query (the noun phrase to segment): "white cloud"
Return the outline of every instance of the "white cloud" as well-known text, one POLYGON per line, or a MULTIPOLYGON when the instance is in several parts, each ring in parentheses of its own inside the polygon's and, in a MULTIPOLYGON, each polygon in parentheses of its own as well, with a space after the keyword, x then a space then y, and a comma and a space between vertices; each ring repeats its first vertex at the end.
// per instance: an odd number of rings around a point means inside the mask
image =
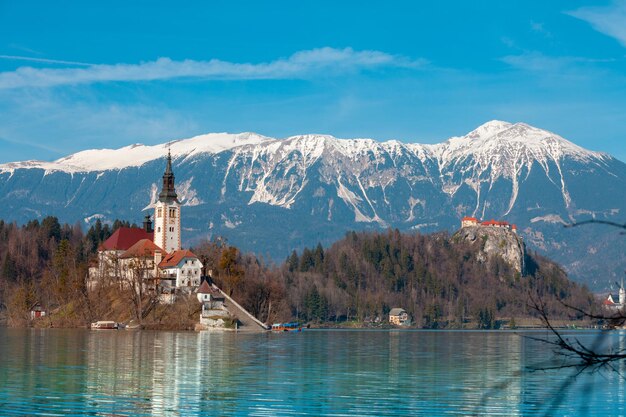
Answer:
POLYGON ((52 59, 32 57, 21 56, 11 55, 0 55, 0 59, 21 61, 25 61, 42 63, 55 64, 69 65, 76 66, 91 66, 95 64, 92 64, 81 62, 52 59))
POLYGON ((499 59, 512 67, 526 71, 534 72, 553 73, 566 70, 572 71, 584 65, 587 72, 595 64, 600 64, 615 61, 612 59, 596 59, 580 57, 564 56, 548 56, 536 51, 529 51, 521 54, 505 56, 499 59))
POLYGON ((339 49, 326 47, 318 49, 300 51, 288 57, 265 63, 234 63, 215 59, 208 61, 198 61, 192 60, 174 61, 168 58, 160 58, 156 60, 137 64, 92 65, 85 68, 44 68, 22 67, 13 71, 0 73, 0 89, 86 84, 116 81, 147 81, 189 77, 209 79, 304 79, 322 75, 333 75, 377 68, 416 68, 426 64, 425 60, 411 60, 407 58, 378 51, 355 51, 351 48, 339 49))
POLYGON ((596 30, 619 41, 624 46, 626 46, 626 0, 614 0, 609 6, 595 7, 584 7, 573 11, 565 12, 569 15, 587 22, 596 30))
POLYGON ((552 57, 544 55, 538 52, 527 52, 519 55, 509 55, 501 58, 500 60, 513 67, 527 71, 540 72, 552 72, 557 71, 577 61, 577 58, 565 57, 552 57))

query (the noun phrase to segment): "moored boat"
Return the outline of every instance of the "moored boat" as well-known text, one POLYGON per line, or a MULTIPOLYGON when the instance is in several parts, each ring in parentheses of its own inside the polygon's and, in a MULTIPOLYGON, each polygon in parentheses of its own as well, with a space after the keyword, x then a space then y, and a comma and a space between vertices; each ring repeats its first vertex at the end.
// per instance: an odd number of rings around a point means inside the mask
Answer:
POLYGON ((272 331, 281 332, 300 332, 302 331, 302 327, 299 323, 295 322, 291 322, 289 323, 275 323, 273 324, 271 329, 272 331))
POLYGON ((91 329, 117 329, 120 327, 119 324, 113 321, 98 321, 91 324, 91 329))

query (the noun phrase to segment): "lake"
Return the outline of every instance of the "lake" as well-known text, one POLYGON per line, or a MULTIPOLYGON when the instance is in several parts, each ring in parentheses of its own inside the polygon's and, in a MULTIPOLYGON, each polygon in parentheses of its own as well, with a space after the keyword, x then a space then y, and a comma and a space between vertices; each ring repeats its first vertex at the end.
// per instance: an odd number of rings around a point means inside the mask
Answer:
MULTIPOLYGON (((518 333, 499 331, 413 331, 311 330, 300 333, 270 334, 169 332, 56 329, 37 330, 0 328, 0 416, 24 415, 69 416, 88 415, 117 416, 437 416, 465 416, 469 415, 512 416, 556 415, 561 416, 626 416, 626 381, 616 372, 583 373, 574 379, 573 370, 535 371, 529 368, 554 366, 564 362, 554 357, 549 346, 523 336, 548 336, 545 332, 518 333)), ((614 349, 626 348, 626 332, 610 332, 602 343, 614 349)), ((600 332, 586 331, 567 333, 587 343, 594 343, 600 332)), ((623 372, 626 368, 622 362, 618 369, 623 372)))

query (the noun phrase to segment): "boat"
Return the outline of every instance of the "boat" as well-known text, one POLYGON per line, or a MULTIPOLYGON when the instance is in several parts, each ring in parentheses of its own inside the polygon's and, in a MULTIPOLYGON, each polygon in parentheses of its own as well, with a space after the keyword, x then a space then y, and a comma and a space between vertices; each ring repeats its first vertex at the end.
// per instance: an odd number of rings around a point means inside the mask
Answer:
POLYGON ((120 327, 119 324, 113 321, 96 321, 98 322, 91 323, 91 329, 117 329, 120 327))
POLYGON ((290 322, 288 323, 274 323, 272 326, 271 330, 277 332, 301 332, 302 330, 302 326, 297 322, 290 322))
POLYGON ((122 328, 126 329, 124 330, 138 330, 142 329, 142 325, 138 323, 134 320, 132 320, 122 328))

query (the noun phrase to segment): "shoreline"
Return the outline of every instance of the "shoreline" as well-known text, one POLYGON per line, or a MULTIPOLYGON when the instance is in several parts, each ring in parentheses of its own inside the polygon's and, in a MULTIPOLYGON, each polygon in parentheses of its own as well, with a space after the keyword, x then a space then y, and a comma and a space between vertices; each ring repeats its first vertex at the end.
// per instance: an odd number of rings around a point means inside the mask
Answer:
MULTIPOLYGON (((470 332, 477 331, 515 331, 538 330, 550 330, 545 326, 539 323, 513 326, 504 325, 492 328, 480 328, 470 323, 464 327, 452 326, 433 328, 428 328, 416 326, 396 326, 387 324, 375 326, 352 322, 343 324, 329 324, 325 323, 304 325, 303 330, 351 330, 410 331, 466 331, 470 332)), ((244 333, 248 334, 257 333, 272 333, 271 329, 265 330, 249 329, 245 327, 236 328, 215 328, 209 327, 203 328, 198 324, 192 327, 160 326, 152 324, 146 325, 139 328, 99 329, 92 329, 89 325, 69 326, 63 326, 45 325, 37 320, 30 325, 20 326, 8 325, 7 320, 0 320, 0 328, 23 329, 78 329, 103 331, 108 330, 119 330, 131 332, 138 331, 176 331, 199 332, 205 331, 218 333, 225 332, 244 333)), ((614 330, 609 328, 603 328, 587 321, 575 321, 555 320, 552 324, 553 328, 559 330, 614 330)))

